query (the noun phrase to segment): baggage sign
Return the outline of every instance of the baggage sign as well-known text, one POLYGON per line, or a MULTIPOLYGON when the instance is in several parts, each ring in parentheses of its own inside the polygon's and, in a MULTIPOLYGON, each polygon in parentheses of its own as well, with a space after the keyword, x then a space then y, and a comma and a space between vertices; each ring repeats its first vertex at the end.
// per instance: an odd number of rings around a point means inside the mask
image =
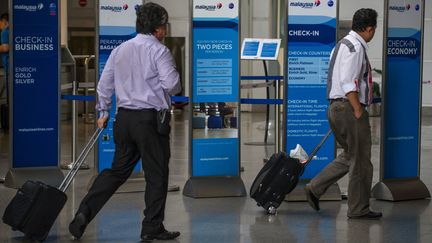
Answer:
MULTIPOLYGON (((97 48, 98 52, 98 79, 102 73, 111 51, 122 43, 136 36, 136 29, 135 25, 136 19, 136 9, 142 4, 143 0, 126 0, 122 1, 112 0, 100 0, 98 8, 99 17, 98 32, 98 40, 99 40, 97 48)), ((98 154, 97 159, 98 171, 99 173, 106 168, 111 168, 112 161, 114 156, 115 146, 113 136, 113 123, 115 119, 116 109, 116 103, 115 96, 112 97, 112 107, 110 113, 110 118, 104 131, 98 143, 98 154)), ((135 171, 135 172, 139 171, 141 167, 139 162, 135 171)))

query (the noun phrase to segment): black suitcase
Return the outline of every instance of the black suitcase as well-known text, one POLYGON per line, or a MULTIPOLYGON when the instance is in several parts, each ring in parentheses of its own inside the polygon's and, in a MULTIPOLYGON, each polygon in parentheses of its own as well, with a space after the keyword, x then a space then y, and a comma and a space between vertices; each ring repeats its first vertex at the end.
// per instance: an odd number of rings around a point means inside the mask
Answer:
POLYGON ((9 129, 9 105, 7 104, 3 104, 1 105, 0 106, 0 123, 1 127, 4 131, 8 131, 9 129))
POLYGON ((327 138, 331 133, 330 129, 317 146, 309 156, 308 160, 304 163, 302 163, 297 159, 291 158, 284 152, 273 154, 269 160, 260 171, 252 184, 250 191, 250 195, 257 203, 257 205, 263 207, 270 214, 275 214, 277 209, 283 201, 286 195, 292 191, 297 186, 299 179, 303 173, 306 166, 311 161, 327 138))
POLYGON ((104 129, 97 129, 77 159, 73 164, 71 169, 62 182, 59 188, 54 187, 38 181, 26 181, 16 194, 9 204, 6 208, 2 218, 4 223, 12 227, 12 230, 18 230, 24 233, 26 237, 32 240, 43 241, 47 238, 48 234, 58 215, 64 206, 67 200, 67 196, 65 192, 84 161, 104 129))

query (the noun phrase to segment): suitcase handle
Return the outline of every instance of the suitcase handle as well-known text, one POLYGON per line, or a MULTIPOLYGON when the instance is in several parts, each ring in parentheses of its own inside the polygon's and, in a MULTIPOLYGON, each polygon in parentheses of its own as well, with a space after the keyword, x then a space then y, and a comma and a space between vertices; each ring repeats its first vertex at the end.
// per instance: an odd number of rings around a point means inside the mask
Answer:
POLYGON ((309 156, 308 159, 304 164, 304 166, 305 166, 312 161, 313 157, 317 154, 318 150, 320 149, 324 142, 325 142, 332 132, 332 131, 333 130, 329 129, 325 136, 322 139, 318 145, 317 145, 309 156))
POLYGON ((97 128, 96 130, 91 137, 89 141, 83 149, 82 151, 76 160, 72 163, 72 167, 62 182, 58 189, 64 192, 65 192, 74 178, 80 167, 87 157, 89 153, 98 139, 102 132, 103 132, 104 128, 97 128))

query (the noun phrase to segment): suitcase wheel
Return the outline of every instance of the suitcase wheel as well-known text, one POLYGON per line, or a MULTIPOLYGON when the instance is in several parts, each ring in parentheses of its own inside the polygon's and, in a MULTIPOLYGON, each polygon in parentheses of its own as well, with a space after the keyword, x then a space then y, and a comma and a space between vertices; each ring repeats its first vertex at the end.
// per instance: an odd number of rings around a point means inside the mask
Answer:
POLYGON ((270 215, 276 215, 277 211, 276 207, 272 206, 271 206, 267 209, 267 213, 270 215))

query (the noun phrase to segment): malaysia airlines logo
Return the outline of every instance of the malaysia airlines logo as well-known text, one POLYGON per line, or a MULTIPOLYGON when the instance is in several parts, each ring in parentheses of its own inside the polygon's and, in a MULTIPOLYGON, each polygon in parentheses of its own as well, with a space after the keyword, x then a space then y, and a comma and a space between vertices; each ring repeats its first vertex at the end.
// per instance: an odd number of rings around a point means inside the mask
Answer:
POLYGON ((411 8, 410 4, 405 5, 407 6, 390 6, 389 9, 391 11, 396 11, 402 13, 407 11, 411 8))
POLYGON ((320 0, 315 0, 315 6, 319 6, 321 4, 320 0))
POLYGON ((119 12, 127 10, 130 7, 126 4, 125 4, 121 6, 104 5, 100 7, 101 9, 102 10, 114 12, 119 12))
POLYGON ((221 9, 223 7, 222 3, 219 3, 216 5, 218 9, 221 9))
POLYGON ((44 4, 43 3, 39 3, 35 5, 26 5, 22 4, 18 5, 14 5, 13 9, 14 8, 16 10, 21 10, 29 12, 34 12, 42 10, 44 8, 44 4))
POLYGON ((320 2, 321 1, 317 0, 314 3, 310 2, 299 2, 301 1, 295 2, 291 2, 290 5, 292 7, 299 7, 309 9, 309 8, 313 8, 315 4, 320 4, 320 2))

